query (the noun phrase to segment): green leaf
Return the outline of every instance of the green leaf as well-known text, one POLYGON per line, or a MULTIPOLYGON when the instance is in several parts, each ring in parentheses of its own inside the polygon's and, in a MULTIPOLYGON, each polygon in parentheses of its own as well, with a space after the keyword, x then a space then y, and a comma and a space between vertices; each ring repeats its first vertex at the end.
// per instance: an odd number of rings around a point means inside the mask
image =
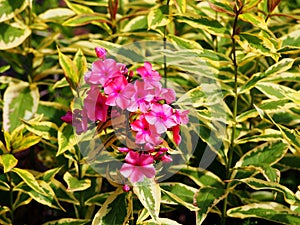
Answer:
POLYGON ((10 23, 8 24, 4 23, 0 23, 0 30, 2 31, 2 35, 0 37, 0 50, 4 50, 13 48, 18 46, 24 42, 31 33, 31 30, 26 25, 18 23, 10 23))
POLYGON ((5 0, 0 0, 0 7, 1 11, 0 16, 0 22, 2 22, 8 20, 12 18, 21 12, 26 8, 27 4, 28 1, 24 0, 11 1, 5 0))
POLYGON ((288 143, 296 149, 299 154, 300 152, 300 133, 295 130, 292 130, 284 126, 277 124, 276 125, 280 130, 282 132, 283 136, 288 143))
POLYGON ((262 180, 255 178, 249 177, 251 178, 248 178, 237 180, 246 184, 253 189, 258 190, 272 190, 280 192, 284 195, 284 198, 287 203, 292 205, 296 204, 300 204, 300 199, 297 198, 291 190, 284 186, 276 182, 274 182, 262 180))
POLYGON ((211 34, 219 36, 225 36, 229 37, 230 35, 230 31, 218 21, 207 17, 201 17, 197 18, 189 17, 180 17, 178 20, 179 23, 185 23, 191 26, 191 27, 201 29, 211 34))
POLYGON ((21 192, 18 192, 16 199, 15 199, 13 204, 13 208, 16 209, 21 206, 26 205, 27 205, 31 202, 32 198, 27 194, 24 193, 20 191, 21 192))
POLYGON ((213 0, 212 0, 208 2, 210 7, 215 11, 218 12, 225 13, 229 15, 233 16, 235 15, 234 11, 232 7, 228 2, 224 1, 224 3, 222 2, 217 1, 213 0))
POLYGON ((71 3, 70 1, 66 0, 65 1, 65 2, 69 8, 77 14, 91 14, 95 12, 90 8, 92 7, 87 7, 81 4, 79 4, 71 3))
POLYGON ((8 172, 17 165, 18 161, 14 156, 15 155, 9 154, 2 154, 4 155, 0 155, 0 163, 3 167, 4 169, 4 173, 7 173, 8 172))
POLYGON ((56 124, 52 122, 48 121, 27 121, 23 120, 23 124, 24 123, 27 130, 47 140, 52 140, 56 141, 57 139, 57 134, 58 128, 56 124))
POLYGON ((91 185, 91 180, 87 179, 78 180, 77 178, 72 176, 69 172, 66 172, 63 177, 68 186, 67 191, 71 192, 80 191, 88 189, 91 185))
POLYGON ((249 79, 245 85, 244 84, 239 92, 239 93, 243 93, 251 89, 256 86, 257 83, 265 78, 266 78, 270 76, 275 76, 276 74, 284 72, 290 69, 292 66, 294 62, 294 59, 286 58, 282 59, 282 60, 268 68, 264 73, 259 73, 255 74, 249 79))
POLYGON ((49 9, 38 16, 38 17, 47 22, 60 22, 75 15, 75 14, 72 10, 65 8, 52 8, 54 9, 49 9))
POLYGON ((156 224, 165 225, 182 225, 180 224, 176 221, 166 218, 159 218, 159 219, 158 223, 153 220, 153 219, 145 221, 141 223, 138 223, 138 225, 158 225, 156 224))
POLYGON ((124 32, 136 31, 137 30, 146 29, 148 28, 148 24, 147 17, 145 16, 137 16, 133 18, 124 26, 123 31, 124 32))
POLYGON ((168 37, 171 42, 177 46, 178 46, 179 49, 202 49, 202 46, 195 41, 188 39, 187 39, 170 34, 169 33, 168 37))
POLYGON ((172 182, 173 183, 161 183, 160 186, 163 195, 162 198, 162 202, 168 204, 168 202, 172 203, 174 202, 184 206, 191 211, 195 211, 199 209, 193 205, 193 198, 198 189, 191 187, 184 184, 172 182))
POLYGON ((88 223, 91 221, 88 219, 82 219, 68 218, 64 218, 62 219, 51 221, 44 223, 42 224, 45 225, 83 225, 88 223))
POLYGON ((186 11, 187 4, 186 0, 174 0, 174 3, 176 7, 179 12, 179 13, 184 14, 186 11))
POLYGON ((239 14, 239 19, 240 19, 247 22, 251 23, 254 27, 257 27, 263 30, 267 30, 268 32, 268 28, 266 23, 263 17, 258 15, 256 15, 253 13, 244 13, 240 15, 239 14))
POLYGON ((84 75, 87 70, 87 61, 81 49, 77 49, 79 50, 77 51, 73 60, 74 63, 76 68, 77 68, 77 73, 78 73, 76 77, 77 77, 76 82, 80 82, 84 75))
POLYGON ((143 182, 140 182, 136 184, 133 188, 133 192, 135 193, 142 204, 147 210, 151 217, 155 222, 158 222, 160 208, 161 196, 161 191, 159 185, 154 181, 151 179, 145 178, 143 182))
POLYGON ((130 199, 131 197, 131 192, 127 193, 123 192, 121 188, 119 188, 107 198, 103 205, 100 209, 96 214, 93 220, 92 225, 117 225, 126 224, 131 214, 131 211, 132 203, 130 199))
POLYGON ((280 39, 282 42, 281 41, 281 45, 282 49, 284 47, 296 47, 300 48, 300 32, 297 28, 296 30, 285 35, 280 38, 280 39))
POLYGON ((239 161, 236 163, 235 168, 252 165, 250 166, 258 166, 262 164, 272 165, 279 161, 279 160, 283 158, 288 149, 288 145, 285 143, 281 141, 273 143, 269 143, 267 142, 249 151, 241 157, 239 161))
POLYGON ((19 183, 18 185, 14 187, 14 191, 20 191, 24 193, 29 195, 32 198, 39 203, 50 207, 56 209, 60 209, 64 211, 65 211, 59 203, 54 192, 51 188, 46 182, 40 181, 41 183, 41 188, 43 191, 43 193, 37 192, 29 186, 27 185, 23 182, 19 183))
POLYGON ((6 71, 10 69, 10 65, 4 65, 6 66, 1 66, 0 69, 0 73, 4 73, 6 71))
POLYGON ((207 186, 214 187, 222 189, 224 188, 224 184, 222 180, 217 176, 211 172, 209 171, 198 168, 193 167, 189 167, 185 168, 182 168, 178 173, 186 176, 193 180, 195 183, 201 187, 207 186))
POLYGON ((35 178, 32 173, 27 170, 18 168, 14 168, 10 170, 17 174, 28 186, 38 194, 45 195, 46 195, 45 191, 44 190, 39 184, 35 178))
POLYGON ((223 199, 226 197, 225 191, 226 190, 222 188, 208 187, 201 187, 195 196, 196 203, 200 210, 196 212, 196 224, 202 224, 208 214, 213 207, 223 199))
POLYGON ((56 154, 56 156, 58 156, 62 154, 66 151, 74 149, 74 147, 77 143, 74 133, 74 128, 68 124, 66 123, 65 123, 59 128, 58 133, 58 150, 56 154))
POLYGON ((102 206, 106 200, 112 193, 113 192, 107 192, 105 193, 97 194, 93 196, 85 201, 85 205, 89 206, 93 205, 97 205, 102 206))
POLYGON ((73 90, 76 90, 78 85, 79 80, 77 76, 77 69, 75 64, 69 57, 65 55, 58 49, 59 63, 63 70, 66 78, 69 84, 73 90))
POLYGON ((167 25, 169 23, 169 19, 168 18, 165 14, 168 14, 169 9, 168 6, 164 5, 162 6, 151 8, 148 14, 147 20, 148 22, 148 29, 155 29, 158 27, 167 25))
POLYGON ((63 26, 67 26, 76 27, 85 25, 90 24, 96 22, 106 23, 110 23, 105 16, 101 14, 94 13, 92 14, 83 14, 77 15, 69 19, 62 24, 63 26))
POLYGON ((31 147, 39 143, 42 139, 42 138, 43 137, 30 134, 26 134, 28 135, 18 137, 18 138, 13 139, 11 144, 12 152, 15 153, 20 152, 26 150, 31 147))
POLYGON ((11 132, 20 125, 22 124, 21 119, 27 120, 31 119, 36 112, 38 108, 39 98, 39 91, 36 85, 20 81, 21 82, 15 83, 10 83, 8 88, 6 90, 3 97, 4 101, 3 114, 3 126, 4 130, 11 132))
POLYGON ((228 216, 242 219, 249 218, 259 218, 264 219, 278 223, 293 225, 297 225, 300 224, 300 214, 295 213, 285 206, 275 202, 262 202, 258 203, 254 203, 238 207, 232 208, 227 211, 228 216))
POLYGON ((291 88, 288 87, 283 85, 269 82, 258 82, 255 87, 268 97, 268 98, 276 100, 281 99, 286 99, 290 93, 291 94, 296 93, 296 91, 291 88))

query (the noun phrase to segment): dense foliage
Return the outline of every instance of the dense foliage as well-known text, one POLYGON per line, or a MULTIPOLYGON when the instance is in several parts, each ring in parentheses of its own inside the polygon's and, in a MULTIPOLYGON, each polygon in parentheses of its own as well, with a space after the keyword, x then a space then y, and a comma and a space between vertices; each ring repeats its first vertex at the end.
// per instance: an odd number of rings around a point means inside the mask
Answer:
POLYGON ((187 224, 238 224, 300 224, 300 191, 299 187, 300 153, 300 69, 299 64, 300 42, 300 0, 211 0, 197 1, 175 0, 170 1, 140 0, 66 0, 62 1, 50 0, 0 0, 0 93, 1 97, 0 176, 0 224, 73 224, 111 225, 132 224, 187 224), (103 68, 114 71, 107 79, 103 68), (99 79, 99 69, 103 73, 99 79))

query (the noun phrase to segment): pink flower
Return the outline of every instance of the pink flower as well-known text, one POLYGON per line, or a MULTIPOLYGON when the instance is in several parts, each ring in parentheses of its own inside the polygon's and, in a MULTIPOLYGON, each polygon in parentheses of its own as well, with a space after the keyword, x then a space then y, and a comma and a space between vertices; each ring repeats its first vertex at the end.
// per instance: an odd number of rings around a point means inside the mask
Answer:
POLYGON ((171 129, 173 132, 173 139, 176 144, 179 145, 181 141, 180 130, 180 125, 176 125, 175 127, 174 125, 171 129))
POLYGON ((177 109, 176 109, 174 114, 175 116, 175 120, 177 124, 187 124, 189 119, 188 120, 188 116, 187 116, 189 112, 189 110, 185 110, 181 111, 177 109))
POLYGON ((149 108, 149 106, 150 102, 154 99, 155 90, 153 89, 146 89, 146 85, 144 81, 140 80, 136 80, 133 86, 133 91, 132 89, 133 94, 131 100, 131 102, 127 108, 128 111, 133 112, 137 111, 139 108, 142 112, 146 112, 149 108))
POLYGON ((72 124, 76 129, 76 133, 79 134, 80 134, 87 131, 88 122, 87 113, 85 109, 81 110, 77 109, 75 109, 73 113, 72 124))
POLYGON ((104 48, 96 47, 95 50, 97 57, 104 60, 106 59, 106 55, 107 53, 105 49, 104 48))
POLYGON ((120 65, 116 63, 116 61, 112 59, 108 59, 102 60, 99 59, 92 64, 92 70, 86 73, 85 76, 85 80, 88 84, 97 85, 101 85, 103 86, 113 78, 122 75, 120 69, 120 65))
POLYGON ((159 88, 161 87, 161 85, 159 81, 161 80, 161 78, 160 74, 156 71, 152 69, 152 67, 151 63, 147 62, 145 62, 143 67, 141 67, 136 70, 141 76, 145 82, 146 84, 146 89, 159 88))
POLYGON ((101 93, 99 88, 93 87, 88 91, 88 95, 87 96, 84 100, 84 108, 86 109, 88 118, 92 121, 96 121, 99 120, 103 122, 105 122, 107 117, 108 105, 105 104, 106 102, 107 97, 103 95, 101 93))
POLYGON ((162 88, 161 90, 160 97, 165 100, 167 104, 170 104, 176 100, 176 94, 174 90, 170 88, 162 88))
POLYGON ((71 111, 67 111, 66 115, 62 116, 61 119, 63 121, 69 124, 72 123, 72 112, 71 111))
POLYGON ((151 109, 152 110, 145 114, 145 117, 148 123, 155 126, 156 130, 157 133, 161 134, 167 131, 167 129, 172 127, 176 125, 176 124, 172 107, 166 104, 160 105, 162 104, 152 104, 151 109))
POLYGON ((115 78, 105 85, 104 90, 105 93, 108 94, 106 104, 112 106, 118 106, 122 109, 124 110, 130 103, 131 96, 133 95, 133 91, 132 84, 129 84, 124 76, 120 76, 115 78))
POLYGON ((157 133, 154 125, 150 125, 144 117, 139 118, 141 119, 136 120, 131 123, 131 129, 134 131, 136 131, 136 139, 135 143, 139 144, 143 144, 148 143, 155 147, 156 146, 160 144, 161 144, 162 140, 160 138, 160 134, 157 133))
POLYGON ((154 166, 153 167, 154 160, 152 155, 148 154, 131 151, 130 151, 125 158, 125 162, 122 166, 120 170, 120 172, 124 177, 128 178, 134 183, 143 181, 145 176, 146 177, 151 178, 155 176, 156 172, 154 166))

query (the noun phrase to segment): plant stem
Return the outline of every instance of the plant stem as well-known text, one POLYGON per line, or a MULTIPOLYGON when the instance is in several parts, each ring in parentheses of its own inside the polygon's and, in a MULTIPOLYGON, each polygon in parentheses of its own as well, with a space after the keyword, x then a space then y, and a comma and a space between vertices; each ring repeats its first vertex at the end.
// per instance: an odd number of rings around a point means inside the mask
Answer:
POLYGON ((12 224, 14 224, 14 209, 13 202, 14 204, 13 189, 13 185, 11 179, 11 178, 8 173, 7 176, 9 182, 10 190, 9 188, 9 193, 10 209, 10 216, 12 224))
MULTIPOLYGON (((231 135, 230 144, 228 154, 228 158, 226 166, 226 180, 229 180, 231 175, 231 167, 233 156, 235 144, 236 127, 237 123, 236 117, 237 117, 238 95, 238 84, 237 80, 238 76, 238 66, 236 56, 236 44, 235 37, 234 37, 237 33, 237 27, 238 17, 242 9, 242 6, 240 9, 236 10, 236 13, 233 25, 232 36, 231 34, 232 46, 232 51, 231 53, 232 57, 232 61, 234 69, 234 93, 233 114, 233 123, 231 135)), ((226 223, 226 217, 228 198, 228 192, 227 195, 223 203, 223 208, 222 212, 221 225, 225 225, 226 223)), ((227 193, 230 187, 230 182, 226 183, 226 191, 227 193)))

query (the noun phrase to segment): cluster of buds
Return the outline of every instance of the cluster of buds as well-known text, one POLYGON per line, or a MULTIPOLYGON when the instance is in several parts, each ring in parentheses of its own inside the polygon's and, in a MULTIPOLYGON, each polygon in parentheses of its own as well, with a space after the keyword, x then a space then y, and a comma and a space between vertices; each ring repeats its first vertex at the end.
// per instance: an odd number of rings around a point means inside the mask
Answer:
POLYGON ((166 162, 173 161, 168 152, 169 149, 165 146, 163 138, 167 131, 172 131, 174 143, 178 145, 181 141, 180 130, 180 125, 188 123, 188 110, 183 110, 175 109, 171 104, 176 100, 175 91, 170 88, 164 88, 160 82, 162 78, 160 74, 152 68, 151 63, 145 62, 143 66, 136 69, 137 75, 132 71, 128 71, 126 65, 116 62, 114 59, 106 58, 106 51, 102 48, 96 48, 97 60, 93 62, 91 70, 86 73, 84 79, 89 88, 84 99, 82 109, 76 109, 62 117, 63 121, 73 124, 76 129, 77 135, 86 132, 90 124, 103 123, 126 112, 128 116, 126 121, 128 136, 132 136, 134 140, 134 147, 129 146, 117 148, 119 152, 125 155, 124 163, 120 169, 120 173, 134 183, 143 181, 144 177, 152 178, 157 174, 153 164, 161 161, 166 162))

